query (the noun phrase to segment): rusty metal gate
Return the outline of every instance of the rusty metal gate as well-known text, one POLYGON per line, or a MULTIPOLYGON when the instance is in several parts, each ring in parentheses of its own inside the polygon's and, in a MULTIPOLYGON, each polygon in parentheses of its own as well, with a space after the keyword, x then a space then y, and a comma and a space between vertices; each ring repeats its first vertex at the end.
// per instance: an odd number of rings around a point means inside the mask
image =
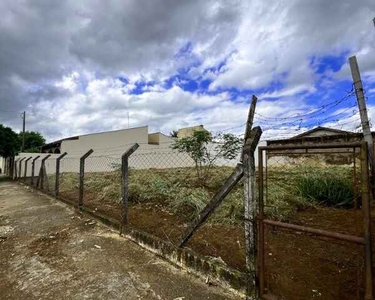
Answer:
POLYGON ((258 279, 260 298, 267 299, 373 299, 371 219, 371 214, 367 146, 366 142, 352 142, 349 143, 259 147, 258 160, 259 206, 258 239, 258 279))

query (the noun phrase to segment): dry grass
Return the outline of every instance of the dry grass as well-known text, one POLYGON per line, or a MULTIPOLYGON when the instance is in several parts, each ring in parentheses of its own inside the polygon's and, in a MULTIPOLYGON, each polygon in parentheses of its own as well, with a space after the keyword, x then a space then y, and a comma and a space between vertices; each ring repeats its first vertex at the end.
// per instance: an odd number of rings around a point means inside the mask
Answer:
MULTIPOLYGON (((215 167, 211 172, 204 187, 196 180, 195 168, 154 169, 140 170, 130 169, 129 200, 134 203, 143 203, 153 205, 176 215, 184 220, 189 221, 197 217, 199 213, 234 169, 227 167, 215 167)), ((316 179, 322 170, 318 168, 309 169, 297 167, 270 169, 268 174, 266 214, 275 219, 284 220, 292 218, 297 211, 314 208, 319 203, 306 196, 298 189, 301 179, 306 179, 309 174, 314 174, 316 179)), ((121 193, 121 175, 119 171, 98 173, 85 173, 85 190, 95 195, 98 201, 119 203, 121 193)), ((243 221, 243 191, 241 181, 231 192, 211 218, 209 222, 234 224, 243 221)), ((61 191, 78 189, 79 183, 79 177, 77 173, 64 173, 61 177, 61 191)), ((349 173, 336 168, 325 168, 323 173, 329 177, 335 174, 335 178, 340 178, 340 174, 345 174, 346 180, 349 173)))

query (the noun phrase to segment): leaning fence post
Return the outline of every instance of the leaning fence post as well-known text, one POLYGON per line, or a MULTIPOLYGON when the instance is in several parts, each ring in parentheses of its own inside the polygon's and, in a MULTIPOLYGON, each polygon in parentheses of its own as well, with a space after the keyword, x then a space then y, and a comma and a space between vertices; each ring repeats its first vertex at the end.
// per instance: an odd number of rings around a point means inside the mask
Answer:
POLYGON ((120 233, 121 235, 125 226, 128 222, 128 195, 129 189, 128 191, 129 177, 129 171, 128 160, 129 156, 133 153, 138 149, 139 145, 140 144, 136 143, 131 147, 122 155, 121 160, 122 158, 121 169, 121 197, 122 211, 122 215, 120 227, 120 233))
POLYGON ((64 152, 63 154, 59 156, 56 160, 56 170, 55 187, 55 197, 57 198, 59 194, 60 180, 60 163, 61 159, 67 155, 67 152, 64 152))
POLYGON ((25 182, 26 181, 27 171, 27 164, 30 159, 32 159, 32 157, 29 157, 29 158, 25 160, 24 176, 24 178, 25 182))
POLYGON ((80 180, 79 191, 78 208, 80 208, 83 204, 84 185, 84 175, 85 163, 85 159, 95 151, 92 149, 91 148, 88 152, 83 155, 80 159, 80 180))
POLYGON ((38 178, 36 186, 38 187, 40 182, 40 186, 42 190, 44 187, 44 177, 46 174, 44 173, 45 167, 45 161, 51 156, 50 154, 46 156, 42 159, 41 163, 41 167, 40 169, 38 178))
POLYGON ((32 161, 32 165, 31 180, 31 184, 33 187, 34 183, 35 167, 35 161, 41 156, 39 155, 35 157, 32 161))
POLYGON ((21 169, 22 165, 22 161, 26 159, 26 157, 22 157, 24 158, 20 159, 19 163, 18 178, 19 179, 23 178, 22 177, 22 172, 21 174, 22 167, 21 169))

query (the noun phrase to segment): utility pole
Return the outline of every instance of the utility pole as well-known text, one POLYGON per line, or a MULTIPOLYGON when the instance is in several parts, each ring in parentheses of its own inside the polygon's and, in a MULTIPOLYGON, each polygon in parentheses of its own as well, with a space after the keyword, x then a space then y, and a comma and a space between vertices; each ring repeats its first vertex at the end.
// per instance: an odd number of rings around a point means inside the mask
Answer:
POLYGON ((23 129, 22 133, 23 131, 22 140, 22 146, 21 151, 22 153, 25 149, 25 132, 26 116, 26 112, 24 111, 22 115, 23 123, 23 129))
POLYGON ((374 176, 374 157, 373 159, 374 151, 374 146, 367 111, 365 98, 359 69, 357 61, 356 56, 353 56, 349 58, 350 67, 356 95, 359 109, 364 139, 368 145, 369 161, 370 169, 372 178, 371 182, 373 182, 374 176))

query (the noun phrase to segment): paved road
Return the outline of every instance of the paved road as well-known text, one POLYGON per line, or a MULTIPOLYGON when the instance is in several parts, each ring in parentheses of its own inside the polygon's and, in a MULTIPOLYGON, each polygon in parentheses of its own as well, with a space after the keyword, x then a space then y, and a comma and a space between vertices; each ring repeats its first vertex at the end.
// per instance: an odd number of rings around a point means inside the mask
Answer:
POLYGON ((121 237, 116 233, 88 218, 78 214, 63 204, 13 182, 0 181, 0 299, 106 299, 160 299, 181 300, 214 299, 236 299, 218 287, 208 286, 129 241, 121 237))

